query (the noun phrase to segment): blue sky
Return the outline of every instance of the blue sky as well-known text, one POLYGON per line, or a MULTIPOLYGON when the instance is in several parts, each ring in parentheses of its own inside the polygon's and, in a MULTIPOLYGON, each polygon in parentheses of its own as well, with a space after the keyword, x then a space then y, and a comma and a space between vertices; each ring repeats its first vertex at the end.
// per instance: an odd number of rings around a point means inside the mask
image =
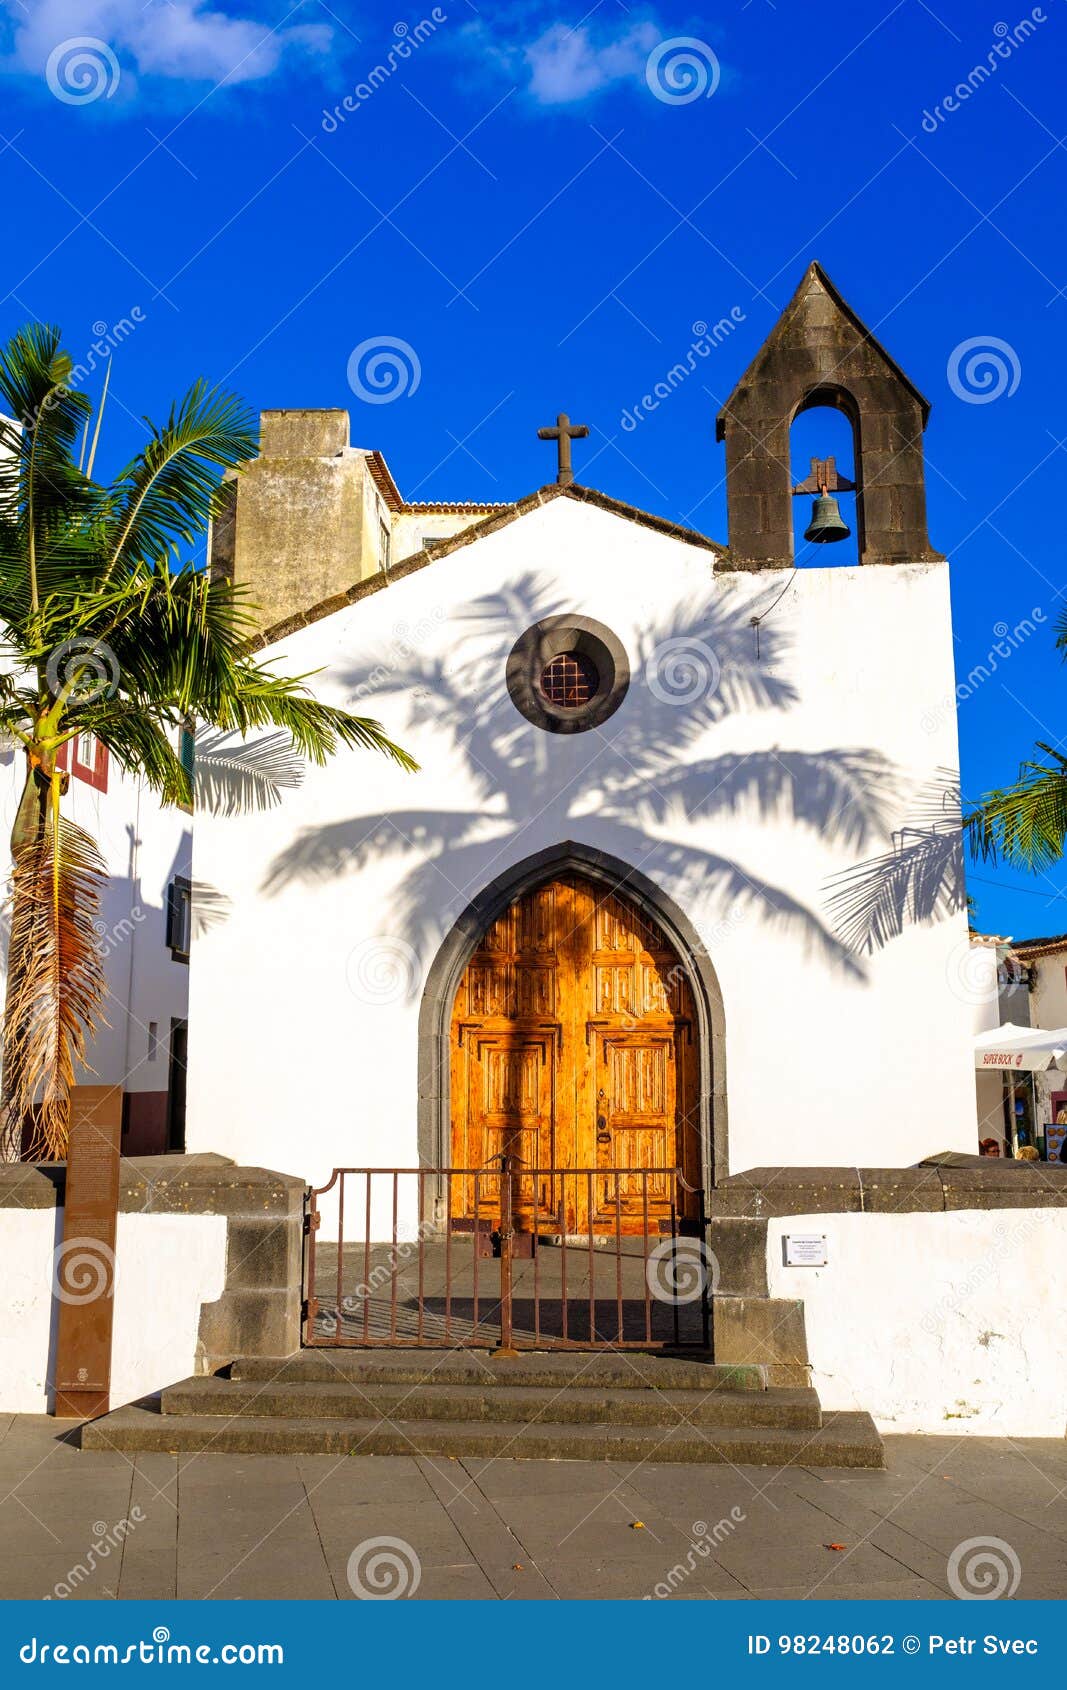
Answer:
MULTIPOLYGON (((562 407, 593 431, 574 451, 579 480, 725 540, 722 449, 714 441, 714 415, 815 257, 934 405, 926 440, 931 541, 952 558, 957 670, 961 681, 983 666, 959 707, 965 798, 1011 776, 1036 739, 1060 743, 1067 682, 1051 631, 1067 590, 1063 558, 1067 463, 1066 149, 1060 138, 1067 35, 1065 2, 875 1, 726 0, 706 14, 675 7, 446 0, 441 6, 218 0, 0 0, 0 183, 6 232, 0 334, 35 316, 60 322, 77 359, 121 323, 106 451, 115 465, 139 442, 141 414, 159 415, 197 373, 240 390, 252 406, 347 406, 355 444, 379 446, 408 498, 511 499, 552 478, 551 452, 535 435, 562 407), (732 327, 690 380, 632 427, 623 416, 692 346, 700 325, 728 319, 732 327), (355 349, 401 341, 376 374, 401 390, 382 404, 364 398, 375 369, 355 349)), ((1067 929, 1067 871, 1035 877, 979 866, 969 876, 983 928, 1017 935, 1067 929)), ((837 418, 805 417, 796 452, 844 449, 837 418)))

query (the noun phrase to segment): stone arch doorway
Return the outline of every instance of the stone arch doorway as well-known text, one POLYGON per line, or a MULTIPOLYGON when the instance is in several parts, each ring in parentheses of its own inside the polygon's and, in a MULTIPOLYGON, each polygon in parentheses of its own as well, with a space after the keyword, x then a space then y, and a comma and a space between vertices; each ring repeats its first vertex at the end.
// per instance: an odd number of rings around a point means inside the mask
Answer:
POLYGON ((429 972, 420 1013, 419 1151, 423 1166, 468 1166, 504 1149, 503 1137, 576 1165, 596 1168, 640 1149, 648 1167, 668 1159, 705 1191, 727 1173, 725 1031, 719 984, 694 929, 672 900, 643 874, 593 848, 566 842, 502 874, 468 908, 444 941, 429 972))

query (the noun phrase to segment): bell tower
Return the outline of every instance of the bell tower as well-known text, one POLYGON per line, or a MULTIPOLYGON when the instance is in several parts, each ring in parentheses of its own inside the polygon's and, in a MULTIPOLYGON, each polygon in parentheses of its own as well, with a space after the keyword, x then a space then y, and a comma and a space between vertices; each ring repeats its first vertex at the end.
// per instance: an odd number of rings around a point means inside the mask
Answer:
POLYGON ((927 539, 923 438, 930 405, 847 304, 819 265, 813 262, 770 335, 718 414, 716 437, 726 445, 727 498, 731 567, 749 570, 789 567, 793 562, 793 518, 790 449, 790 427, 800 412, 823 405, 839 409, 849 420, 853 434, 858 550, 860 564, 942 561, 927 539))

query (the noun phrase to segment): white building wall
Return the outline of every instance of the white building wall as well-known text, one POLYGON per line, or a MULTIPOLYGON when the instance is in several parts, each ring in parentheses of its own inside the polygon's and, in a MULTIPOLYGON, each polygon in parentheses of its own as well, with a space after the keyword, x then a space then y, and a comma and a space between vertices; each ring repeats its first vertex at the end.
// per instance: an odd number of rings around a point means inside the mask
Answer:
POLYGON ((812 1380, 825 1410, 867 1409, 883 1432, 1062 1438, 1067 1430, 1067 1327, 1048 1291, 1059 1283, 1067 1240, 1067 1223, 1062 1210, 1044 1209, 892 1214, 796 1215, 768 1223, 768 1264, 771 1297, 803 1298, 812 1380), (782 1237, 788 1234, 826 1234, 828 1265, 821 1268, 783 1266, 782 1237))
POLYGON ((426 968, 466 903, 507 868, 568 839, 630 862, 674 899, 695 926, 720 981, 725 1006, 730 1171, 774 1163, 907 1165, 939 1149, 975 1149, 972 1007, 966 992, 967 925, 964 913, 908 931, 871 957, 852 964, 830 934, 825 902, 829 877, 887 850, 931 776, 959 766, 954 720, 938 706, 954 690, 947 568, 939 564, 712 576, 713 554, 573 500, 560 499, 291 637, 265 654, 291 673, 317 672, 318 696, 346 706, 403 629, 402 654, 362 707, 420 760, 414 776, 369 753, 345 754, 308 777, 270 814, 197 819, 195 880, 229 900, 226 918, 198 938, 192 974, 188 1145, 323 1181, 336 1164, 410 1165, 416 1158, 417 1021, 426 968), (543 734, 518 715, 504 688, 504 663, 515 638, 538 617, 568 610, 601 620, 625 643, 633 676, 623 707, 597 731, 570 736, 543 734), (751 753, 770 779, 790 752, 883 756, 882 774, 857 781, 849 803, 827 803, 811 764, 774 804, 742 789, 751 753), (662 702, 649 678, 668 683, 672 660, 687 653, 707 678, 688 703, 662 702), (881 825, 860 826, 878 795, 881 825), (757 661, 752 616, 764 615, 757 661), (720 761, 741 759, 736 780, 720 761))
MULTIPOLYGON (((120 1085, 142 1100, 135 1105, 126 1149, 133 1155, 143 1148, 166 1149, 159 1137, 165 1130, 169 1040, 172 1019, 187 1019, 189 964, 175 961, 166 943, 167 888, 175 876, 191 877, 192 817, 176 808, 165 808, 141 782, 124 774, 114 759, 109 759, 106 793, 72 772, 63 813, 95 838, 110 874, 100 913, 101 942, 106 954, 108 998, 82 1081, 120 1085), (154 1022, 158 1031, 154 1059, 149 1055, 149 1026, 154 1022)), ((0 837, 6 847, 23 787, 24 767, 21 749, 0 752, 0 837)), ((0 993, 6 973, 8 925, 5 911, 0 959, 0 993)))
MULTIPOLYGON (((224 1289, 227 1221, 222 1215, 119 1214, 117 1227, 111 1391, 111 1407, 121 1406, 194 1374, 197 1362, 197 1341, 201 1304, 218 1300, 224 1289)), ((62 1234, 63 1208, 0 1209, 0 1413, 50 1413, 55 1389, 52 1374, 58 1306, 53 1299, 54 1253, 62 1234)))

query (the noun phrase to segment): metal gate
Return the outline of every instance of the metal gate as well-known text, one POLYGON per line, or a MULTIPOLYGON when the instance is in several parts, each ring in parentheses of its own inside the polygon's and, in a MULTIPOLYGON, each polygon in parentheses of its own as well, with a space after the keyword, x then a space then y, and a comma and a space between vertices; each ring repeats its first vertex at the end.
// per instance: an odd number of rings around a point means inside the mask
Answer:
POLYGON ((532 1169, 506 1156, 491 1168, 335 1169, 328 1184, 309 1192, 305 1265, 304 1343, 312 1346, 529 1349, 669 1348, 710 1350, 711 1257, 707 1253, 703 1193, 686 1183, 678 1168, 532 1169), (576 1213, 584 1217, 581 1232, 567 1231, 576 1213))

